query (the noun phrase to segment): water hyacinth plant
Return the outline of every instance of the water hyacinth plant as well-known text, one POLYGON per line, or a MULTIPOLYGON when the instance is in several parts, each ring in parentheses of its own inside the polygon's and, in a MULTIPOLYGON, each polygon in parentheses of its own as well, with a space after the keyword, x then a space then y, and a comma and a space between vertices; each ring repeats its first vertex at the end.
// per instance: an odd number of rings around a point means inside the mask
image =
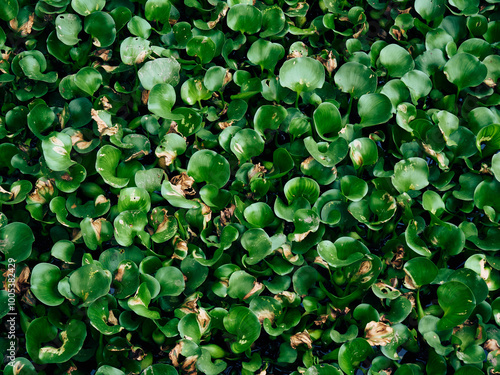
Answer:
POLYGON ((2 370, 5 375, 31 375, 320 374, 472 375, 500 373, 500 178, 500 15, 499 0, 277 0, 3 0, 0 5, 0 265, 3 285, 0 296, 2 370))

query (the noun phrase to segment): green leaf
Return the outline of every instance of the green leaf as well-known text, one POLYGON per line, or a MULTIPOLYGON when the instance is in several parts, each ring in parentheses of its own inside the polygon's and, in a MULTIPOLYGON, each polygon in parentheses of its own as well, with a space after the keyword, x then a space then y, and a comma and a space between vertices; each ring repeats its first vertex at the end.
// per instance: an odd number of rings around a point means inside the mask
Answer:
POLYGON ((171 2, 168 0, 147 0, 145 6, 145 15, 146 19, 150 21, 154 21, 158 22, 162 24, 169 24, 169 17, 171 10, 171 2))
POLYGON ((350 94, 354 98, 359 98, 363 95, 375 92, 377 85, 377 76, 368 68, 366 66, 356 62, 347 62, 339 68, 334 77, 335 82, 342 92, 350 94))
POLYGON ((206 88, 211 91, 219 91, 229 82, 225 82, 228 76, 230 77, 229 71, 224 68, 220 66, 211 66, 207 71, 204 76, 203 83, 206 88))
POLYGON ((167 84, 175 87, 179 82, 180 78, 180 71, 181 67, 175 58, 159 58, 152 61, 147 62, 139 69, 138 74, 139 79, 143 87, 147 90, 153 90, 154 86, 161 84, 167 84))
POLYGON ((293 287, 294 291, 300 296, 304 296, 308 295, 309 289, 315 284, 318 279, 318 273, 314 267, 308 266, 304 266, 297 269, 294 274, 292 279, 293 287))
POLYGON ((405 286, 411 289, 417 289, 422 286, 430 284, 434 280, 438 274, 438 269, 434 263, 427 258, 421 257, 417 257, 412 259, 405 263, 404 268, 406 275, 405 282, 405 286))
POLYGON ((295 201, 301 198, 304 198, 312 204, 318 199, 320 192, 320 188, 317 182, 311 179, 304 177, 295 177, 287 182, 284 187, 284 192, 289 204, 291 204, 295 201))
POLYGON ((157 296, 177 296, 181 294, 184 290, 186 286, 184 276, 180 270, 175 267, 167 266, 159 269, 154 276, 160 284, 161 288, 160 294, 157 296))
POLYGON ((262 21, 262 14, 257 8, 252 5, 244 4, 236 4, 230 8, 227 14, 227 25, 230 29, 234 31, 238 31, 242 33, 253 34, 257 33, 261 29, 262 21))
POLYGON ((394 170, 394 174, 392 177, 392 182, 394 186, 400 193, 412 190, 420 190, 426 187, 429 183, 428 179, 429 175, 429 168, 424 159, 413 157, 396 163, 394 170))
POLYGON ((275 217, 273 212, 270 206, 263 202, 258 202, 250 205, 246 208, 243 213, 246 221, 254 227, 261 228, 265 227, 269 225, 274 221, 275 217))
POLYGON ((0 230, 0 250, 4 255, 6 260, 12 258, 17 262, 21 262, 29 257, 31 253, 31 247, 36 240, 30 227, 23 223, 14 222, 1 227, 0 230))
POLYGON ((186 48, 186 52, 189 56, 193 56, 198 58, 201 64, 206 64, 210 62, 214 58, 216 50, 216 46, 214 42, 211 38, 204 36, 195 36, 188 41, 186 48))
POLYGON ((449 281, 442 285, 437 289, 438 303, 444 312, 444 316, 437 322, 437 329, 442 330, 451 329, 467 320, 476 305, 475 297, 470 288, 461 282, 457 281, 449 281))
POLYGON ((63 303, 65 299, 57 290, 57 285, 62 277, 60 268, 50 263, 39 263, 33 268, 30 282, 31 286, 31 290, 37 299, 47 306, 57 306, 63 303))
POLYGON ((500 144, 500 124, 493 124, 482 128, 478 133, 476 137, 476 146, 483 156, 484 157, 488 156, 494 153, 499 150, 500 144))
POLYGON ((82 16, 86 16, 94 12, 96 12, 100 11, 104 8, 106 1, 104 0, 72 0, 71 3, 72 8, 79 14, 82 16))
POLYGON ((218 154, 214 151, 208 150, 201 150, 194 153, 189 160, 187 168, 187 173, 194 178, 196 182, 206 182, 215 186, 221 188, 229 181, 230 173, 230 169, 228 161, 223 156, 218 154))
POLYGON ((485 65, 479 61, 477 57, 467 53, 457 53, 445 64, 443 71, 449 81, 457 86, 459 91, 463 90, 465 88, 478 86, 483 82, 487 74, 487 69, 485 65))
POLYGON ((114 315, 110 309, 110 301, 114 301, 109 298, 105 296, 97 300, 90 305, 87 311, 88 316, 90 320, 90 324, 95 328, 101 333, 105 335, 113 335, 118 333, 124 329, 124 327, 118 324, 116 325, 108 325, 108 324, 114 315))
POLYGON ((361 118, 360 125, 366 127, 385 123, 392 118, 392 104, 389 98, 383 94, 363 94, 358 101, 358 113, 361 118))
POLYGON ((0 8, 0 19, 1 19, 8 22, 16 17, 19 11, 19 5, 17 0, 6 0, 2 5, 0 8))
POLYGON ((280 83, 283 87, 286 87, 299 94, 303 92, 309 92, 322 87, 325 81, 325 70, 322 64, 318 61, 308 57, 300 57, 288 60, 283 64, 279 71, 280 83))
POLYGON ((424 73, 420 71, 416 70, 412 70, 404 75, 401 79, 402 82, 404 82, 410 91, 411 96, 413 104, 416 105, 419 99, 427 96, 431 91, 432 87, 432 83, 429 77, 424 73))
MULTIPOLYGON (((129 65, 134 65, 142 63, 151 53, 151 43, 149 40, 138 37, 128 37, 121 42, 120 49, 120 56, 123 63, 129 65)), ((153 83, 158 79, 150 76, 151 69, 142 70, 144 67, 139 70, 141 72, 139 76, 141 83, 145 86, 141 79, 142 76, 144 80, 151 88, 155 85, 153 83)), ((149 62, 144 65, 146 66, 149 62)))
POLYGON ((64 326, 64 330, 58 334, 58 329, 51 325, 47 317, 43 317, 35 319, 31 322, 26 332, 26 346, 28 353, 34 362, 42 364, 53 363, 63 363, 70 360, 74 356, 82 349, 87 334, 86 325, 80 321, 72 319, 64 326), (61 345, 57 348, 50 346, 42 346, 44 342, 49 342, 59 336, 61 345))
POLYGON ((321 164, 326 167, 333 167, 346 157, 349 149, 346 139, 340 137, 330 143, 324 142, 316 143, 312 137, 308 137, 304 139, 304 144, 307 150, 314 159, 321 164))
POLYGON ((5 366, 4 371, 4 375, 35 375, 38 373, 32 363, 27 359, 23 357, 17 357, 11 361, 5 366))
POLYGON ((121 158, 121 154, 120 150, 110 145, 104 145, 97 153, 96 163, 95 166, 96 170, 101 176, 107 184, 113 187, 117 188, 121 188, 126 186, 129 182, 129 178, 121 178, 116 176, 116 169, 119 163, 121 158))
POLYGON ((259 228, 260 229, 250 229, 244 233, 241 239, 241 246, 249 252, 249 256, 245 260, 246 264, 252 265, 256 264, 260 262, 265 258, 272 253, 273 249, 271 240, 264 230, 259 228))
POLYGON ((235 134, 231 140, 230 145, 230 149, 236 156, 241 163, 245 162, 249 160, 253 157, 260 155, 264 150, 265 143, 261 136, 253 129, 246 128, 239 131, 235 134))
MULTIPOLYGON (((109 47, 115 40, 116 36, 116 32, 115 23, 112 17, 108 13, 97 11, 92 13, 85 17, 84 24, 84 31, 92 37, 93 44, 98 47, 102 48, 109 47)), ((99 0, 98 6, 100 6, 101 2, 104 6, 104 0, 99 0)), ((90 0, 90 2, 94 3, 94 1, 90 0)), ((88 0, 84 0, 87 2, 88 0)))
POLYGON ((127 24, 127 27, 131 34, 145 39, 148 39, 151 33, 151 25, 144 19, 140 17, 136 16, 133 16, 127 24))
POLYGON ((72 149, 72 143, 71 138, 68 134, 52 132, 48 137, 42 140, 42 148, 45 160, 49 168, 55 171, 63 171, 68 169, 68 168, 76 163, 75 161, 71 160, 70 153, 72 149))
POLYGON ((266 130, 277 130, 282 122, 287 118, 287 112, 285 108, 279 105, 264 105, 259 107, 254 116, 254 128, 260 135, 264 136, 266 130))
POLYGON ((149 305, 151 301, 151 294, 145 281, 140 286, 137 292, 134 297, 129 298, 127 302, 128 307, 135 313, 140 316, 151 319, 160 319, 160 313, 155 309, 150 309, 149 305))
POLYGON ((431 20, 437 19, 443 15, 446 9, 446 0, 415 0, 415 10, 422 18, 428 22, 433 21, 431 20))
POLYGON ((231 350, 236 354, 244 352, 246 350, 259 338, 261 330, 259 320, 251 310, 246 307, 240 306, 232 308, 229 312, 229 314, 224 317, 223 321, 224 327, 227 331, 229 333, 235 336, 231 343, 231 350))
POLYGON ((92 68, 87 67, 79 70, 77 74, 75 75, 74 80, 75 85, 81 90, 90 96, 93 96, 96 91, 98 90, 102 83, 102 77, 100 73, 96 70, 92 68))
POLYGON ((340 113, 337 107, 333 103, 325 102, 320 104, 314 112, 313 116, 315 128, 319 136, 324 140, 328 141, 332 141, 338 137, 339 133, 342 129, 342 121, 340 113))
POLYGON ((148 222, 146 213, 141 211, 122 211, 113 221, 115 239, 121 246, 128 246, 132 245, 136 236, 140 236, 141 240, 145 238, 149 238, 149 234, 143 231, 148 222))
POLYGON ((71 46, 77 44, 80 40, 78 37, 79 32, 82 30, 82 25, 81 21, 79 17, 73 14, 69 13, 64 13, 66 14, 58 15, 55 22, 57 38, 66 45, 71 46))
POLYGON ((378 149, 376 143, 372 139, 363 137, 364 138, 358 138, 353 141, 349 144, 350 152, 350 157, 356 170, 363 166, 367 166, 372 165, 377 163, 378 159, 378 149))
POLYGON ((176 99, 176 94, 174 88, 170 84, 166 83, 159 83, 154 86, 150 92, 148 102, 148 109, 157 116, 174 120, 183 118, 182 116, 174 114, 171 111, 176 99))
POLYGON ((493 173, 496 179, 500 182, 500 154, 496 153, 498 154, 493 155, 491 163, 491 170, 493 173))
POLYGON ((197 103, 201 103, 202 100, 208 100, 212 95, 210 91, 205 87, 201 79, 191 78, 185 81, 181 87, 181 97, 184 102, 189 105, 193 105, 197 103))
POLYGON ((348 175, 343 177, 340 182, 342 194, 349 200, 354 201, 358 201, 362 199, 368 192, 368 184, 363 180, 355 176, 348 175))
POLYGON ((357 338, 352 341, 343 344, 340 349, 338 355, 340 368, 349 375, 354 375, 357 367, 369 356, 373 353, 373 350, 368 342, 363 338, 357 338))
POLYGON ((93 263, 84 265, 72 273, 69 279, 69 283, 71 287, 71 291, 82 300, 82 306, 87 307, 92 303, 109 292, 112 279, 111 273, 109 271, 105 270, 93 263))
POLYGON ((387 69, 388 75, 392 77, 402 77, 413 69, 415 65, 413 60, 411 56, 407 50, 403 48, 396 44, 389 44, 380 51, 379 59, 378 62, 387 69))
POLYGON ((264 39, 257 39, 250 47, 247 53, 247 57, 251 63, 260 67, 262 71, 265 69, 272 73, 273 73, 276 66, 279 60, 283 58, 285 54, 285 49, 281 44, 275 43, 270 42, 264 39))
POLYGON ((121 189, 120 193, 117 206, 118 212, 128 211, 138 211, 149 212, 151 208, 151 199, 149 193, 144 189, 136 187, 121 189))

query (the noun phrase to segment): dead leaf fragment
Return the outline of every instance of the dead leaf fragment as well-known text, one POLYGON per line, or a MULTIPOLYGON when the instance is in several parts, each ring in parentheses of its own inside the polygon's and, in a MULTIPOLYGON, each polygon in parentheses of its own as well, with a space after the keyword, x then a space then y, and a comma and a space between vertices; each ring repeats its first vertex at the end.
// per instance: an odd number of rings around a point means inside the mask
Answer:
POLYGON ((225 5, 223 9, 218 15, 216 19, 212 21, 209 21, 207 24, 210 29, 213 29, 222 18, 225 17, 229 9, 229 6, 225 5))
POLYGON ((325 315, 321 315, 314 321, 315 325, 320 326, 325 323, 326 323, 327 320, 329 315, 327 314, 323 314, 325 315))
POLYGON ((310 349, 312 349, 312 340, 307 330, 302 331, 304 332, 300 332, 290 337, 290 344, 293 349, 295 349, 301 344, 306 344, 306 346, 310 349))
POLYGON ((191 356, 186 358, 181 367, 182 369, 182 373, 188 375, 194 375, 198 374, 197 370, 195 365, 198 358, 198 356, 191 356))
POLYGON ((486 78, 484 81, 485 84, 491 88, 492 88, 496 87, 496 82, 491 78, 486 78))
POLYGON ((294 236, 294 241, 299 242, 303 241, 311 231, 308 231, 303 233, 297 234, 297 232, 294 236))
POLYGON ((195 195, 197 193, 196 192, 193 187, 192 187, 194 183, 194 179, 187 174, 186 172, 182 172, 182 173, 176 176, 172 177, 170 181, 175 190, 182 194, 185 198, 185 196, 195 195))
POLYGON ((403 33, 397 29, 395 27, 392 31, 392 32, 398 41, 400 41, 402 39, 403 35, 403 33))
POLYGON ((220 212, 220 222, 222 226, 225 226, 230 223, 232 217, 234 213, 236 206, 233 204, 231 204, 231 205, 220 212))
POLYGON ((179 367, 179 360, 178 362, 179 357, 181 354, 184 343, 185 342, 181 341, 176 344, 176 345, 169 353, 168 355, 170 360, 171 360, 174 367, 179 367))
POLYGON ((187 314, 192 313, 197 313, 199 312, 199 308, 197 302, 199 299, 199 295, 196 293, 186 298, 180 310, 185 313, 187 314))
POLYGON ((116 134, 118 131, 118 127, 117 125, 110 127, 106 124, 106 122, 99 117, 99 114, 97 110, 93 109, 91 109, 91 115, 92 119, 96 122, 98 126, 98 130, 101 135, 102 136, 107 135, 111 135, 109 136, 116 134))
POLYGON ((365 332, 365 337, 371 346, 384 346, 391 342, 393 335, 393 329, 388 325, 382 322, 371 321, 366 325, 365 332))
POLYGON ((111 50, 109 49, 99 49, 94 52, 93 55, 100 58, 104 61, 109 61, 111 57, 111 50))
POLYGON ((406 274, 404 280, 404 284, 408 289, 412 289, 414 290, 418 289, 418 287, 415 283, 412 277, 408 274, 406 269, 404 270, 406 274))
POLYGON ((141 96, 141 101, 143 105, 147 105, 150 93, 150 90, 143 90, 141 96))
POLYGON ((0 186, 0 193, 9 195, 9 199, 13 197, 13 193, 4 189, 4 188, 0 186))
POLYGON ((218 127, 222 130, 226 129, 228 127, 232 126, 232 124, 236 121, 234 120, 229 120, 231 121, 223 122, 219 122, 217 123, 218 127))
POLYGON ((248 177, 250 180, 255 176, 261 176, 267 172, 267 169, 259 163, 255 165, 254 166, 248 173, 248 177))
POLYGON ((28 16, 28 21, 23 24, 20 27, 16 18, 12 19, 9 23, 10 27, 16 32, 19 32, 21 37, 25 37, 31 33, 34 22, 35 15, 33 13, 28 16))
POLYGON ((500 347, 496 339, 488 339, 484 344, 484 349, 488 351, 493 351, 500 350, 500 347))
POLYGON ((90 219, 91 225, 96 235, 97 242, 98 240, 99 242, 101 238, 102 222, 106 220, 104 218, 100 218, 95 220, 90 219))
POLYGON ((256 293, 264 289, 264 285, 263 284, 256 281, 254 281, 254 283, 253 287, 243 298, 243 300, 245 300, 249 298, 256 293))
POLYGON ((111 109, 112 107, 111 103, 109 103, 109 99, 105 96, 103 96, 100 101, 105 111, 106 110, 111 109))
POLYGON ((200 309, 198 314, 197 317, 197 321, 200 328, 200 330, 202 334, 208 329, 211 319, 205 309, 200 309))
POLYGON ((394 254, 394 255, 390 261, 386 261, 386 264, 390 264, 393 268, 397 269, 401 269, 403 266, 403 259, 405 255, 404 247, 400 245, 399 247, 398 245, 396 252, 392 254, 394 254))
POLYGON ((99 66, 102 67, 107 73, 108 71, 108 73, 113 71, 119 67, 117 66, 105 65, 101 65, 103 66, 99 66))
POLYGON ((320 56, 319 55, 316 59, 323 64, 326 69, 330 74, 336 69, 338 65, 336 59, 333 55, 333 51, 329 51, 328 53, 328 57, 326 59, 320 56))

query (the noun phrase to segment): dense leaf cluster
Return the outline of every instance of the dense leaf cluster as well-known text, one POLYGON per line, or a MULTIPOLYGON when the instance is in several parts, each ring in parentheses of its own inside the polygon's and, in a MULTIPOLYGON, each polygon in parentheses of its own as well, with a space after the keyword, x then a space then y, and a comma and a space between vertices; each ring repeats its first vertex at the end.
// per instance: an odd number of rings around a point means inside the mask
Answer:
POLYGON ((500 372, 500 218, 500 89, 500 17, 499 0, 324 0, 305 2, 294 0, 3 0, 0 5, 0 248, 4 290, 0 290, 1 348, 7 354, 14 341, 17 358, 4 357, 3 374, 93 374, 97 375, 252 374, 491 374, 500 372), (8 324, 14 310, 16 324, 8 324))

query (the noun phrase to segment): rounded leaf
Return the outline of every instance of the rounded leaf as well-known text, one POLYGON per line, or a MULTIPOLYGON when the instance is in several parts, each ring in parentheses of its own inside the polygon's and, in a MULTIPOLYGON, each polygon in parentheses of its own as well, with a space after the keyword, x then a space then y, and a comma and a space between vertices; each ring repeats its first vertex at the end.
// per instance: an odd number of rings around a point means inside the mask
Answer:
POLYGON ((370 93, 375 92, 377 85, 377 76, 368 68, 366 66, 356 62, 347 62, 339 68, 334 77, 335 82, 342 92, 350 94, 353 98, 359 98, 363 95, 370 93))
POLYGON ((313 91, 314 90, 322 87, 325 81, 325 70, 322 64, 318 61, 309 57, 300 57, 288 60, 283 64, 279 71, 280 83, 283 87, 286 87, 298 93, 313 91))
POLYGON ((380 53, 378 62, 387 69, 388 75, 392 77, 401 77, 413 69, 415 65, 413 59, 407 50, 396 44, 389 44, 380 51, 380 53))
POLYGON ((14 222, 0 227, 0 250, 4 255, 5 259, 12 259, 17 263, 24 261, 31 255, 32 248, 35 238, 31 229, 27 224, 19 222, 14 222))
POLYGON ((476 57, 467 53, 456 53, 445 65, 443 71, 449 81, 457 86, 459 90, 469 87, 474 87, 479 85, 483 82, 487 75, 487 67, 476 57))
POLYGON ((428 179, 429 177, 429 168, 425 160, 417 157, 413 157, 408 159, 400 161, 394 166, 394 174, 392 177, 392 182, 394 186, 400 193, 409 191, 410 190, 420 190, 426 187, 429 183, 428 179))
POLYGON ((184 290, 186 286, 183 273, 177 268, 171 266, 167 266, 159 269, 156 273, 154 277, 160 284, 161 288, 160 292, 158 296, 177 296, 181 294, 184 290))
POLYGON ((105 295, 109 292, 112 279, 111 273, 108 271, 101 268, 95 264, 88 264, 79 268, 70 275, 69 282, 72 293, 73 293, 82 300, 82 306, 87 307, 96 300, 105 295))
POLYGON ((78 43, 80 39, 78 37, 79 32, 82 30, 82 24, 80 19, 77 15, 69 13, 58 15, 55 21, 56 34, 58 39, 63 43, 68 46, 72 46, 78 43))
POLYGON ((319 136, 323 139, 327 141, 331 141, 338 137, 340 131, 343 129, 341 116, 338 108, 333 104, 329 102, 325 102, 320 104, 314 112, 313 117, 315 128, 319 136))
POLYGON ((187 168, 187 173, 194 178, 196 182, 205 182, 214 185, 219 188, 221 188, 229 181, 230 175, 230 167, 228 161, 223 156, 218 154, 214 151, 208 150, 201 150, 194 153, 189 160, 187 168))
POLYGON ((262 14, 257 8, 252 5, 246 4, 236 4, 230 8, 226 16, 227 20, 227 24, 230 29, 234 31, 238 31, 242 33, 253 34, 257 32, 261 29, 262 19, 262 14))
POLYGON ((224 327, 228 333, 236 336, 234 340, 231 344, 231 350, 236 354, 245 352, 260 336, 261 326, 257 317, 248 307, 238 306, 231 309, 227 315, 223 319, 224 327))
POLYGON ((427 258, 423 257, 416 257, 406 262, 404 266, 404 270, 406 274, 405 281, 405 286, 411 289, 417 289, 422 286, 430 284, 434 280, 438 274, 438 269, 434 263, 427 258))
POLYGON ((383 94, 365 94, 359 98, 357 107, 359 116, 361 117, 360 125, 365 126, 371 126, 385 123, 392 118, 392 104, 389 98, 383 94))
POLYGON ((39 263, 33 268, 30 282, 31 286, 31 290, 37 299, 47 306, 57 306, 63 303, 65 299, 57 290, 57 285, 62 277, 61 274, 61 270, 55 265, 47 263, 39 263))
POLYGON ((107 184, 113 187, 117 188, 121 188, 126 186, 129 182, 129 178, 121 178, 116 176, 116 169, 119 163, 121 158, 121 154, 120 150, 110 145, 104 145, 97 153, 96 163, 95 166, 96 170, 101 176, 107 184))
POLYGON ((437 327, 440 331, 454 328, 468 319, 476 305, 475 296, 468 286, 461 282, 457 281, 449 281, 439 287, 437 291, 438 302, 444 313, 443 317, 437 322, 437 327))

